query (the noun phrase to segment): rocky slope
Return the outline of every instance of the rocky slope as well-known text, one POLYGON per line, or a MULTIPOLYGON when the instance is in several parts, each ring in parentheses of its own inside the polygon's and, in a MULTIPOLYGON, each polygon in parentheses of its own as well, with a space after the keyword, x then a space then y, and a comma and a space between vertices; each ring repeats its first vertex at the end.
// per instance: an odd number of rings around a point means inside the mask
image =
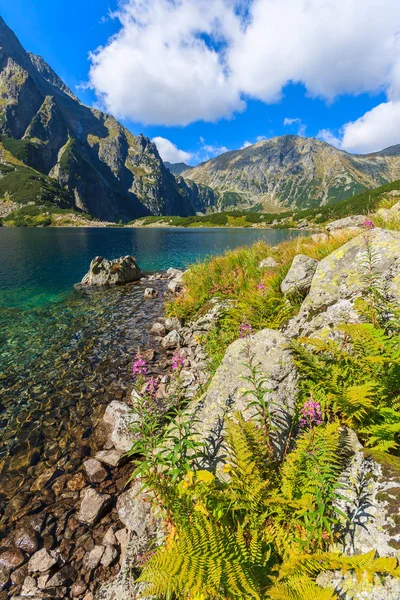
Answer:
POLYGON ((186 185, 182 180, 177 181, 163 163, 154 144, 142 135, 134 136, 110 115, 83 105, 42 58, 26 52, 0 16, 0 133, 2 140, 0 151, 1 168, 9 178, 1 184, 0 197, 7 197, 20 203, 43 202, 43 193, 46 200, 83 210, 101 219, 116 220, 127 220, 147 214, 166 215, 192 215, 205 203, 205 207, 213 203, 213 195, 194 184, 186 185), (33 192, 28 188, 32 179, 41 179, 33 192), (55 188, 48 195, 42 191, 48 186, 55 188))
POLYGON ((275 210, 283 208, 306 208, 323 205, 351 196, 367 188, 372 188, 400 178, 400 146, 395 146, 374 154, 364 155, 353 155, 339 150, 320 140, 303 138, 291 135, 266 140, 240 150, 225 153, 192 169, 183 172, 183 177, 211 187, 219 193, 218 210, 226 210, 232 208, 253 208, 269 210, 275 210))
POLYGON ((178 163, 172 163, 165 161, 164 163, 165 165, 170 171, 172 173, 175 175, 180 175, 185 171, 191 170, 193 167, 190 166, 185 163, 182 162, 178 163))

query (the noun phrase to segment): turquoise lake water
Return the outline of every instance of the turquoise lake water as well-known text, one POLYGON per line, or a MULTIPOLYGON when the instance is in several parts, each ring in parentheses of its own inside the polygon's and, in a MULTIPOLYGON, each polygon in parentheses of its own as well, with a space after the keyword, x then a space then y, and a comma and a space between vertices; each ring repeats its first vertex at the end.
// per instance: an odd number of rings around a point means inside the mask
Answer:
MULTIPOLYGON (((160 280, 151 283, 161 291, 158 298, 147 303, 142 299, 146 282, 130 286, 88 290, 74 289, 73 285, 81 280, 94 256, 101 255, 110 259, 129 254, 134 255, 144 271, 162 270, 171 267, 184 267, 207 256, 264 239, 272 246, 299 233, 280 230, 232 229, 70 229, 0 228, 0 516, 14 496, 28 493, 38 471, 56 464, 70 465, 71 452, 91 437, 96 418, 101 418, 103 407, 113 399, 129 397, 132 380, 132 361, 139 348, 158 347, 148 333, 150 324, 164 312, 162 296, 166 283, 160 280)), ((0 539, 2 521, 0 517, 0 539)))
POLYGON ((293 231, 252 229, 153 229, 85 228, 16 228, 12 229, 0 228, 0 307, 19 307, 30 308, 58 299, 65 293, 71 292, 73 284, 81 280, 94 256, 100 255, 110 259, 129 254, 135 256, 141 268, 149 271, 166 269, 171 266, 178 268, 186 266, 209 255, 221 253, 227 249, 253 243, 258 240, 264 240, 273 245, 299 234, 293 231))

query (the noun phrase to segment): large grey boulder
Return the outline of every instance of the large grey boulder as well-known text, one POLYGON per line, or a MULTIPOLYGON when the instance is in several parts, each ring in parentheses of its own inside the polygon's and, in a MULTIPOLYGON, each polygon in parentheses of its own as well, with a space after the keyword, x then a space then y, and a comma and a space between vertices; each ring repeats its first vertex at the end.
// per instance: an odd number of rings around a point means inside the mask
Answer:
POLYGON ((140 482, 136 482, 131 488, 119 496, 116 506, 119 518, 128 530, 139 537, 148 536, 151 531, 154 531, 154 517, 152 513, 152 502, 151 497, 145 494, 142 490, 140 482))
POLYGON ((136 438, 131 429, 133 423, 137 422, 139 418, 137 414, 126 404, 119 401, 112 401, 107 407, 103 417, 104 422, 111 428, 111 433, 110 438, 115 448, 124 454, 130 450, 136 438))
POLYGON ((143 276, 143 274, 136 262, 135 258, 131 256, 126 256, 111 261, 97 255, 92 261, 90 265, 89 271, 82 280, 82 285, 95 286, 102 286, 119 285, 137 281, 143 276))
POLYGON ((318 261, 303 254, 299 254, 294 257, 290 268, 285 278, 281 284, 281 290, 284 295, 299 294, 303 296, 306 295, 310 288, 313 277, 318 265, 318 261))
POLYGON ((336 231, 342 229, 355 228, 361 228, 366 219, 365 215, 355 215, 347 217, 331 222, 325 227, 329 232, 336 231))
POLYGON ((368 289, 367 276, 368 271, 367 258, 367 243, 373 256, 375 274, 380 278, 380 282, 388 297, 395 302, 400 303, 400 232, 376 228, 358 235, 319 262, 313 278, 309 293, 303 302, 298 316, 291 320, 285 329, 285 333, 290 337, 301 335, 309 336, 318 331, 321 335, 327 333, 337 325, 345 322, 356 323, 360 321, 360 316, 353 305, 356 299, 365 295, 368 289))
POLYGON ((245 339, 239 339, 230 345, 205 394, 194 407, 195 429, 208 450, 207 466, 214 468, 223 460, 223 434, 224 422, 227 415, 232 415, 239 410, 247 418, 254 416, 254 410, 249 408, 249 404, 253 398, 245 394, 246 390, 252 389, 250 384, 242 378, 249 376, 249 369, 245 366, 248 343, 265 378, 264 389, 276 429, 275 443, 277 452, 280 453, 284 447, 295 407, 297 375, 287 340, 279 331, 265 329, 245 339))

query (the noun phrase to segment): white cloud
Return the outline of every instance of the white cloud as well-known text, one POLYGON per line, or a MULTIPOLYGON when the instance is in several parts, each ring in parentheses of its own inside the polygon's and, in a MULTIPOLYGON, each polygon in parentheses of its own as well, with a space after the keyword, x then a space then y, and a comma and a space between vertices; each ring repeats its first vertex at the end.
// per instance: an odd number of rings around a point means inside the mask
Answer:
POLYGON ((242 144, 242 145, 240 149, 244 149, 252 145, 252 142, 251 142, 247 140, 242 144))
POLYGON ((254 144, 267 139, 267 137, 263 135, 260 135, 256 137, 256 141, 251 142, 247 140, 242 144, 241 149, 244 149, 254 144))
POLYGON ((307 125, 303 124, 302 119, 298 118, 285 118, 284 121, 284 126, 289 126, 296 125, 297 136, 298 135, 304 137, 305 135, 306 130, 306 126, 307 125))
POLYGON ((214 144, 208 144, 203 137, 200 137, 200 147, 198 151, 195 156, 197 162, 204 162, 219 155, 229 151, 229 149, 216 143, 214 144))
POLYGON ((337 135, 329 129, 324 129, 318 132, 317 137, 336 147, 350 152, 363 153, 369 153, 381 150, 400 143, 400 102, 394 102, 390 101, 378 105, 355 121, 344 124, 340 129, 337 135))
POLYGON ((157 136, 151 140, 156 144, 158 151, 160 155, 163 160, 171 163, 175 163, 182 162, 187 163, 193 158, 193 154, 180 149, 173 143, 169 140, 163 137, 157 136))
POLYGON ((332 100, 338 95, 385 91, 389 102, 400 102, 400 0, 241 0, 121 0, 118 11, 113 16, 121 22, 121 30, 91 55, 90 85, 95 89, 105 108, 120 116, 145 123, 173 125, 184 125, 200 119, 213 121, 245 108, 244 98, 251 97, 266 102, 275 102, 280 99, 284 86, 291 82, 303 82, 309 95, 332 100))
POLYGON ((340 137, 336 136, 330 129, 323 129, 318 132, 318 133, 316 137, 320 139, 321 139, 329 144, 338 148, 341 148, 342 141, 341 141, 340 137))
POLYGON ((391 102, 382 103, 366 113, 356 121, 345 124, 343 128, 341 147, 348 151, 365 153, 372 152, 400 143, 400 102, 391 102))

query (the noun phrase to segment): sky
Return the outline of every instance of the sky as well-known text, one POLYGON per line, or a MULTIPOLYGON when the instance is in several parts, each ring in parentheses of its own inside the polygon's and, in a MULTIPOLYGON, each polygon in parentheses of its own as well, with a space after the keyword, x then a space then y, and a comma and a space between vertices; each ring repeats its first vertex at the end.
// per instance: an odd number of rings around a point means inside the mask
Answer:
POLYGON ((400 0, 56 0, 0 0, 0 14, 14 31, 25 49, 42 56, 83 102, 111 113, 135 134, 142 133, 155 141, 164 160, 195 165, 228 150, 238 149, 271 137, 288 134, 319 138, 349 152, 364 153, 377 151, 400 142, 400 0))

